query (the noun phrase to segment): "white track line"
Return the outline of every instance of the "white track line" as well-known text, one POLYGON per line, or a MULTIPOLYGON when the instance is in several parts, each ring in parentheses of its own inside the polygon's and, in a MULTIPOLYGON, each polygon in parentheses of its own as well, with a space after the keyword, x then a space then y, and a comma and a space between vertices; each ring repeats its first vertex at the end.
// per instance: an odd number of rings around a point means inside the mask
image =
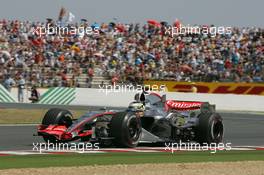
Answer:
POLYGON ((37 126, 40 124, 0 124, 0 127, 3 127, 1 126, 6 127, 4 126, 9 127, 22 126, 37 126))
MULTIPOLYGON (((141 147, 140 148, 128 149, 109 148, 105 148, 98 150, 91 150, 77 151, 73 151, 69 150, 67 151, 53 150, 47 151, 49 150, 43 150, 42 152, 30 150, 9 151, 0 151, 0 156, 1 154, 6 155, 34 155, 41 154, 63 154, 70 153, 85 154, 104 153, 124 152, 145 152, 149 153, 164 152, 169 152, 168 150, 166 151, 165 148, 158 148, 152 147, 148 148, 144 147, 145 148, 141 147)), ((246 151, 251 150, 264 149, 264 147, 243 146, 242 146, 240 147, 232 147, 231 151, 232 150, 239 150, 246 151)), ((190 150, 176 150, 175 148, 174 152, 181 151, 190 151, 190 150)), ((204 151, 202 150, 196 150, 197 151, 204 151)), ((191 151, 196 151, 194 150, 192 150, 191 151)))

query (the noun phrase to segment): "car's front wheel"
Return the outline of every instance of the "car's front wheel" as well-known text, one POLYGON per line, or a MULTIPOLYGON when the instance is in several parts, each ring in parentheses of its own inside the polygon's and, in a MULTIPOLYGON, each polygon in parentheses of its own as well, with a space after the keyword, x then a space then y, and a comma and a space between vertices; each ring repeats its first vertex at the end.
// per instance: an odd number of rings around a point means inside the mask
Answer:
MULTIPOLYGON (((53 109, 49 109, 44 116, 43 120, 42 121, 42 125, 48 126, 49 125, 66 125, 64 126, 69 127, 72 123, 73 116, 72 115, 70 111, 63 109, 55 108, 51 108, 53 109)), ((47 142, 50 141, 48 142, 54 143, 58 141, 54 136, 50 135, 43 135, 43 139, 47 142)))
POLYGON ((137 146, 139 142, 141 137, 142 131, 141 121, 139 117, 137 117, 134 113, 120 112, 113 116, 113 117, 110 123, 110 136, 114 137, 114 144, 118 146, 125 147, 130 147, 132 148, 137 146))

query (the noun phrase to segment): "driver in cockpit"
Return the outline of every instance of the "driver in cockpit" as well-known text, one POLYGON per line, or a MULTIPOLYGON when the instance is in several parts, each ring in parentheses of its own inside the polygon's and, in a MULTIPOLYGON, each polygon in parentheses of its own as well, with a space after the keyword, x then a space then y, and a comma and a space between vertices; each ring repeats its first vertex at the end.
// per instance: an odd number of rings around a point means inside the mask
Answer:
POLYGON ((128 107, 128 110, 136 113, 134 114, 138 117, 143 117, 144 115, 145 108, 144 104, 143 104, 140 102, 135 101, 135 102, 130 103, 128 107))

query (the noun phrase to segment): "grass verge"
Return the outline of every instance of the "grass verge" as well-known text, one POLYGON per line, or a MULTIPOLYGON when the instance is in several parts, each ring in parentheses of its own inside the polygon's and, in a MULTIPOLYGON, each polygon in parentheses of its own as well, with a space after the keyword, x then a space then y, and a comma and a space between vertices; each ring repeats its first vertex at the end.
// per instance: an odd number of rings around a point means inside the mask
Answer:
POLYGON ((21 168, 28 168, 51 167, 61 167, 76 166, 99 165, 128 164, 156 163, 172 163, 195 162, 220 162, 243 161, 264 161, 264 151, 220 151, 215 154, 208 152, 177 152, 173 154, 169 153, 110 153, 88 154, 78 154, 56 155, 42 155, 20 156, 0 156, 0 169, 21 168))
MULTIPOLYGON (((0 124, 36 124, 41 123, 43 117, 47 111, 47 109, 0 109, 0 124)), ((72 113, 75 118, 78 118, 87 111, 85 110, 71 110, 72 113)))

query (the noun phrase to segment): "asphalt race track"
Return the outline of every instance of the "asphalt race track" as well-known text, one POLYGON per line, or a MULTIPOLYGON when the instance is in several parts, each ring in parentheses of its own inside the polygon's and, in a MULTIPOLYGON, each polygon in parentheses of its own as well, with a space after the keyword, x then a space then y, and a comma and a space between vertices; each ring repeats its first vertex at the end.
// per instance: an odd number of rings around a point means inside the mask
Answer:
MULTIPOLYGON (((264 146, 264 114, 240 113, 220 113, 224 120, 225 134, 224 139, 225 143, 230 143, 234 146, 264 146)), ((0 125, 0 151, 15 150, 32 150, 34 144, 32 143, 43 142, 42 138, 40 137, 33 136, 34 133, 36 133, 36 125, 0 125)))

